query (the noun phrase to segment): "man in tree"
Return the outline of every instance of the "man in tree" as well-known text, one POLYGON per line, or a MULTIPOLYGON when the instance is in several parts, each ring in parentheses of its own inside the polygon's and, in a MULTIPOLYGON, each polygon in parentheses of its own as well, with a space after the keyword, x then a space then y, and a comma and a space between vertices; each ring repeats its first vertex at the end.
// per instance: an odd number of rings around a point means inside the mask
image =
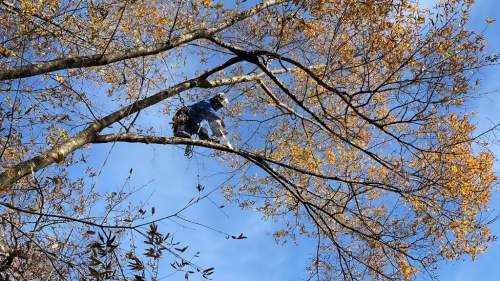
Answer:
POLYGON ((197 134, 201 140, 208 140, 216 142, 220 142, 217 140, 209 137, 207 128, 201 127, 201 122, 206 120, 210 123, 210 127, 214 135, 218 137, 226 134, 225 129, 225 124, 217 113, 218 110, 228 105, 228 97, 222 92, 217 94, 212 98, 203 100, 188 106, 184 106, 179 110, 176 113, 172 119, 173 128, 175 137, 190 138, 192 134, 197 134))
MULTIPOLYGON (((143 233, 147 218, 143 203, 134 208, 138 189, 130 189, 129 182, 105 184, 102 178, 119 179, 115 171, 129 171, 144 167, 149 162, 142 150, 135 151, 141 158, 119 150, 145 149, 147 145, 195 145, 206 148, 191 165, 200 165, 198 182, 206 178, 208 186, 223 183, 224 198, 240 207, 260 212, 265 220, 286 222, 272 234, 277 243, 299 242, 300 236, 317 242, 309 254, 308 280, 415 280, 419 274, 434 280, 441 260, 457 260, 469 254, 474 261, 496 238, 488 227, 492 193, 499 187, 494 167, 496 159, 484 139, 489 136, 477 131, 468 104, 483 94, 479 90, 481 68, 498 64, 500 55, 486 53, 485 34, 467 30, 472 0, 439 1, 432 10, 415 0, 288 0, 238 1, 227 6, 221 1, 88 1, 0 1, 0 177, 0 279, 33 280, 127 279, 146 280, 163 278, 163 268, 202 275, 206 280, 214 268, 203 269, 191 263, 186 251, 168 238, 176 229, 159 221, 179 219, 174 223, 204 225, 196 219, 184 219, 182 211, 208 196, 198 183, 198 198, 187 203, 169 201, 149 222, 149 232, 143 233), (216 136, 225 131, 216 111, 227 104, 227 99, 199 101, 197 94, 201 91, 236 93, 224 114, 233 120, 232 133, 246 137, 232 141, 238 149, 190 139, 192 133, 208 140, 208 132, 198 125, 208 119, 216 136), (151 118, 172 111, 176 97, 197 102, 176 115, 173 138, 164 136, 151 118), (105 145, 123 161, 103 161, 114 168, 98 169, 90 148, 105 145), (134 235, 144 236, 147 246, 126 243, 134 235), (163 214, 178 205, 179 212, 163 214), (166 254, 176 260, 168 266, 166 254)), ((189 185, 182 170, 167 171, 189 185)), ((158 177, 165 178, 165 169, 155 169, 158 177)), ((164 181, 157 180, 155 189, 164 188, 164 181)), ((171 188, 173 200, 180 188, 171 188)))

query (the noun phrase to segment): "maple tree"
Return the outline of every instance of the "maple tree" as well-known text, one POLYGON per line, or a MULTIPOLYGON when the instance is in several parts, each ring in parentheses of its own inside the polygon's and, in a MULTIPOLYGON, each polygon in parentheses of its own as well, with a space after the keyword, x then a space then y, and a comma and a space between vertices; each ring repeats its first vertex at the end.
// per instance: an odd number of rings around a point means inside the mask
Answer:
MULTIPOLYGON (((214 269, 202 269, 182 257, 183 251, 169 235, 159 233, 154 222, 139 225, 136 221, 145 215, 144 206, 119 207, 134 191, 99 193, 83 179, 72 176, 68 168, 92 157, 91 144, 124 142, 169 145, 193 145, 210 149, 203 153, 231 169, 239 180, 229 181, 222 189, 227 200, 262 213, 266 219, 286 221, 286 228, 272 234, 277 242, 295 241, 300 234, 318 241, 308 272, 320 280, 412 280, 420 273, 433 277, 439 260, 453 260, 469 254, 474 260, 495 239, 483 218, 498 177, 493 173, 494 156, 473 137, 475 129, 463 105, 477 96, 477 71, 496 62, 499 56, 486 54, 483 35, 464 29, 473 0, 443 0, 432 9, 424 9, 412 0, 271 0, 260 3, 237 3, 232 7, 209 1, 116 1, 4 0, 0 2, 2 33, 0 68, 1 171, 0 178, 1 215, 0 278, 35 279, 156 279, 163 253, 174 254, 176 261, 171 264, 176 270, 184 270, 187 278, 197 270, 207 279, 214 269), (233 98, 224 113, 236 149, 202 140, 167 137, 161 128, 149 128, 135 124, 141 118, 170 118, 180 104, 206 98, 223 89, 233 98), (145 260, 122 241, 136 231, 145 236, 148 247, 145 260), (154 117, 141 114, 148 107, 158 111, 154 117), (191 60, 196 60, 196 70, 188 67, 191 60)), ((86 178, 100 177, 89 168, 86 178)))

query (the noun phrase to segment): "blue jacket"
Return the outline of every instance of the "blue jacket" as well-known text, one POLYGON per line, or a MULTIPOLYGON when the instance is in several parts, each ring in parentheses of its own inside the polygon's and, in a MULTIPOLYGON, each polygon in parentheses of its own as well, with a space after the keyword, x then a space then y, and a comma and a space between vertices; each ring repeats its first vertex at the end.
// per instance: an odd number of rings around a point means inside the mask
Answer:
POLYGON ((192 133, 196 133, 201 122, 205 120, 211 122, 217 120, 221 120, 221 117, 217 113, 212 107, 209 98, 198 102, 194 104, 187 106, 189 109, 188 113, 191 125, 189 129, 192 133))

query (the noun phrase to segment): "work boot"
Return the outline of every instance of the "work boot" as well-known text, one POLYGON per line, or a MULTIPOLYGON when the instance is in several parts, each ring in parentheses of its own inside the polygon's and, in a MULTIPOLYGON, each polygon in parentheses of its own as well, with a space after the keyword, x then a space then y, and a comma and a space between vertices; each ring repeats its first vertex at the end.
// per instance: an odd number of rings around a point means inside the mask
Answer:
POLYGON ((182 131, 179 131, 174 133, 174 137, 189 138, 191 138, 191 135, 186 132, 182 131))
POLYGON ((174 124, 174 137, 189 138, 191 138, 191 135, 188 133, 184 131, 184 126, 181 126, 174 124))
POLYGON ((206 130, 200 130, 199 135, 198 133, 200 140, 205 140, 215 143, 219 143, 221 142, 217 139, 214 139, 210 138, 208 134, 206 129, 205 128, 201 128, 206 130))

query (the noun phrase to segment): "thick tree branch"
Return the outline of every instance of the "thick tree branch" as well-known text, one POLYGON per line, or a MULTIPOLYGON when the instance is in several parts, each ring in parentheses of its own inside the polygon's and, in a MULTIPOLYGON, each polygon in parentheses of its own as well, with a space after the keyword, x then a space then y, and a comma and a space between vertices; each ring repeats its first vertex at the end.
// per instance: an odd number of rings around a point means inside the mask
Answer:
MULTIPOLYGON (((344 178, 336 176, 331 176, 307 170, 279 161, 278 160, 237 148, 231 149, 224 145, 202 140, 182 138, 170 137, 162 137, 141 135, 133 133, 112 133, 114 134, 100 135, 95 137, 91 143, 105 143, 120 142, 167 145, 194 145, 202 147, 215 149, 220 151, 224 151, 236 154, 251 161, 256 161, 261 164, 263 161, 271 163, 283 168, 319 178, 328 180, 332 180, 345 183, 370 186, 401 194, 402 191, 395 187, 380 182, 357 180, 344 178)), ((404 191, 408 193, 412 191, 404 191)))
MULTIPOLYGON (((264 55, 285 61, 295 66, 305 72, 311 77, 320 85, 339 96, 345 104, 355 112, 360 117, 370 124, 378 128, 404 145, 408 145, 420 151, 425 151, 404 141, 385 129, 384 127, 360 112, 351 102, 351 97, 347 92, 339 90, 335 87, 328 84, 312 71, 315 67, 308 67, 297 61, 269 51, 247 51, 242 49, 227 42, 225 42, 214 36, 207 38, 219 46, 227 49, 250 62, 256 65, 288 96, 300 107, 312 117, 316 122, 313 122, 326 132, 338 138, 364 153, 388 169, 392 169, 392 164, 369 150, 363 148, 357 144, 339 134, 325 123, 318 115, 305 105, 303 101, 299 100, 290 90, 285 87, 281 81, 269 70, 267 66, 260 62, 256 56, 259 55, 264 55)), ((397 171, 400 176, 405 177, 401 172, 397 171)), ((399 189, 394 190, 401 195, 399 189)))
MULTIPOLYGON (((54 159, 58 159, 60 155, 65 156, 93 141, 103 129, 142 109, 155 105, 168 98, 178 94, 186 90, 194 88, 211 88, 262 79, 266 75, 263 73, 258 74, 252 74, 233 77, 214 80, 205 80, 205 75, 180 83, 149 97, 122 108, 90 124, 87 128, 53 148, 44 152, 39 155, 32 158, 7 169, 0 175, 0 187, 6 187, 23 177, 33 172, 36 172, 54 163, 54 159)), ((287 70, 275 70, 274 74, 284 73, 287 70)), ((240 60, 234 60, 235 63, 240 60)))
POLYGON ((239 22, 256 14, 262 10, 290 0, 270 0, 258 5, 258 8, 254 7, 239 13, 210 28, 195 30, 183 35, 174 38, 164 43, 159 43, 149 46, 140 46, 123 50, 114 51, 104 55, 100 52, 94 55, 56 59, 54 60, 35 63, 23 66, 7 67, 0 70, 0 81, 11 79, 25 78, 60 70, 97 66, 101 66, 128 59, 153 55, 170 50, 183 44, 202 38, 208 38, 221 31, 239 22))

